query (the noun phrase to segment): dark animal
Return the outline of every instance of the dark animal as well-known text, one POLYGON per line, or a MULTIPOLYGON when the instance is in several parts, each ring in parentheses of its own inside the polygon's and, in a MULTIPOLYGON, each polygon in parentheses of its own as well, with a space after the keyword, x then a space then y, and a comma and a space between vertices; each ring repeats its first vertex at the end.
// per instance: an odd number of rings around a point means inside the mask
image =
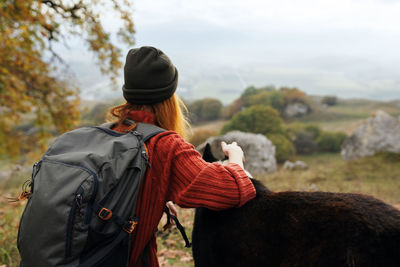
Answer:
MULTIPOLYGON (((217 212, 202 208, 196 210, 193 234, 193 254, 196 267, 253 266, 274 266, 287 267, 299 266, 338 267, 342 266, 385 267, 400 267, 400 211, 389 205, 370 196, 359 194, 316 192, 272 192, 256 180, 252 180, 257 192, 256 198, 247 203, 242 207, 217 212)), ((214 161, 213 157, 207 148, 203 156, 207 161, 214 161)))

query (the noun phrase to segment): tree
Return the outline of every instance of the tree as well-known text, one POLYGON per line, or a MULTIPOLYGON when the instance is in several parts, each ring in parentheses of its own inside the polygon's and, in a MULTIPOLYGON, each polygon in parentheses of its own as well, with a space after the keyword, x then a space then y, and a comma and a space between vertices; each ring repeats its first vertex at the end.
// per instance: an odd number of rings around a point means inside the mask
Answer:
POLYGON ((241 111, 244 107, 243 106, 243 100, 240 98, 239 98, 235 100, 230 104, 223 109, 222 115, 224 119, 230 119, 235 115, 241 111))
POLYGON ((241 93, 240 99, 242 99, 244 107, 247 107, 251 105, 250 101, 249 103, 251 97, 258 94, 262 92, 270 92, 276 90, 274 86, 272 85, 268 85, 270 86, 267 86, 259 88, 252 86, 247 87, 242 94, 241 93))
POLYGON ((46 144, 46 137, 50 136, 49 129, 55 128, 59 134, 72 128, 79 119, 80 113, 78 109, 80 101, 77 88, 73 88, 59 70, 61 65, 65 65, 62 57, 55 52, 52 46, 56 43, 65 42, 66 36, 73 36, 83 39, 87 45, 87 49, 96 55, 101 71, 109 76, 113 82, 118 75, 118 71, 122 65, 120 49, 114 45, 111 34, 104 29, 101 19, 101 11, 115 11, 123 23, 118 32, 119 39, 126 44, 133 45, 134 26, 131 18, 130 1, 126 0, 95 0, 91 1, 81 0, 1 0, 0 5, 0 131, 1 155, 19 154, 22 144, 39 142, 44 148, 46 144), (38 134, 30 137, 30 143, 20 138, 28 138, 15 130, 18 124, 33 113, 34 125, 40 129, 38 134))
POLYGON ((281 92, 274 89, 275 90, 267 91, 262 91, 256 94, 249 97, 248 102, 250 106, 253 105, 267 105, 271 106, 275 109, 282 113, 284 109, 284 105, 285 101, 284 97, 281 92))
POLYGON ((281 89, 280 87, 280 92, 283 94, 285 99, 286 105, 296 103, 302 103, 308 105, 306 106, 310 106, 310 100, 305 93, 297 88, 293 87, 293 88, 286 87, 282 87, 281 89))

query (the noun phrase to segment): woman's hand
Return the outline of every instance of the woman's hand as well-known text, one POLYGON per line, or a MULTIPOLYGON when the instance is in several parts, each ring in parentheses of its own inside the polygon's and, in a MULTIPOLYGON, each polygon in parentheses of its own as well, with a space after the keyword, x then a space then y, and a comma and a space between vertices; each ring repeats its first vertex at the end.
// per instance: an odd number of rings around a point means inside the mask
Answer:
POLYGON ((240 146, 238 146, 236 142, 232 142, 231 144, 227 144, 226 142, 221 142, 221 146, 222 150, 227 157, 228 155, 228 159, 229 163, 235 163, 242 167, 244 170, 243 162, 245 161, 244 157, 244 153, 240 146))
MULTIPOLYGON (((178 217, 178 213, 176 208, 173 202, 172 201, 168 201, 166 204, 166 205, 168 208, 172 216, 173 214, 176 217, 178 217)), ((174 223, 174 220, 171 218, 169 223, 172 224, 174 223)))

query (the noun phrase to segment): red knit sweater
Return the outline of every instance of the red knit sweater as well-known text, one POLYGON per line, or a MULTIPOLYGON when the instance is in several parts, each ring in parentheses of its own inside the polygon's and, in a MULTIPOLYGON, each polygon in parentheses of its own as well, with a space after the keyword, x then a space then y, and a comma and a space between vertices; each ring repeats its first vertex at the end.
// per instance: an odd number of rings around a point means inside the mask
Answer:
MULTIPOLYGON (((132 237, 132 251, 130 263, 130 267, 134 266, 146 245, 150 241, 150 252, 148 261, 150 267, 159 267, 157 256, 157 247, 155 234, 165 206, 166 201, 172 201, 181 207, 188 208, 204 207, 214 210, 220 210, 233 207, 239 207, 256 196, 255 190, 251 182, 239 165, 231 163, 224 166, 217 163, 209 163, 205 162, 191 144, 187 143, 176 133, 172 131, 167 131, 152 138, 146 144, 151 167, 147 171, 141 186, 136 211, 139 221, 132 237)), ((152 113, 144 111, 135 111, 130 113, 130 118, 138 122, 154 123, 154 118, 152 113)), ((117 126, 114 130, 123 132, 126 128, 117 126)))

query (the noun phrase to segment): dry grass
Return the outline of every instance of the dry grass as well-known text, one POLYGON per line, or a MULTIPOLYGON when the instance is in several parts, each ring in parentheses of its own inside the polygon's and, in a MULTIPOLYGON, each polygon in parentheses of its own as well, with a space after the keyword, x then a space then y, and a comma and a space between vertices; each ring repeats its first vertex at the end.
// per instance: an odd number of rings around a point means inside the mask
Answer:
MULTIPOLYGON (((383 154, 350 162, 343 161, 339 154, 318 154, 304 157, 297 158, 303 160, 309 165, 309 169, 302 171, 287 171, 281 169, 273 174, 257 177, 272 190, 277 191, 294 190, 310 191, 357 192, 372 195, 389 203, 400 206, 400 157, 388 154, 383 154)), ((19 190, 19 186, 25 179, 28 173, 15 175, 8 180, 0 181, 0 237, 0 266, 14 267, 18 266, 19 257, 16 245, 16 241, 19 218, 22 212, 24 203, 18 203, 13 205, 7 204, 7 197, 15 196, 19 190)), ((179 232, 175 227, 166 232, 157 232, 158 248, 158 255, 161 266, 174 267, 194 266, 190 248, 184 248, 184 242, 179 232)), ((194 211, 190 209, 179 209, 179 217, 181 222, 186 228, 190 240, 191 235, 194 211)), ((158 229, 166 222, 164 217, 158 229)))
POLYGON ((273 174, 262 177, 256 177, 262 180, 272 191, 283 191, 287 190, 296 191, 314 191, 347 192, 361 193, 371 195, 381 199, 391 204, 400 204, 400 157, 389 154, 380 154, 373 157, 368 157, 350 162, 343 161, 339 154, 317 154, 317 155, 298 157, 298 159, 303 160, 309 165, 309 169, 302 171, 294 171, 280 170, 273 174))

